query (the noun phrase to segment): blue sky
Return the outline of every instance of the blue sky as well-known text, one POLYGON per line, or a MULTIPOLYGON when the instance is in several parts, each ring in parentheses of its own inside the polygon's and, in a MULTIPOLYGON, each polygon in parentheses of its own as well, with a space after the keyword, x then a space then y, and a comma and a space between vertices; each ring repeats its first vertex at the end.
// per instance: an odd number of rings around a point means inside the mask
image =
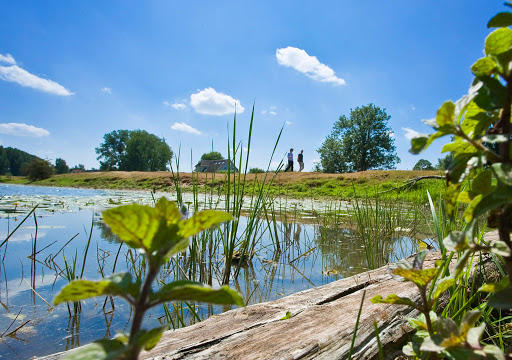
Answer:
POLYGON ((349 115, 350 109, 371 103, 387 110, 401 162, 397 169, 411 169, 420 158, 429 159, 435 166, 440 155, 441 144, 433 146, 420 156, 409 155, 409 135, 414 132, 427 133, 431 130, 420 120, 433 118, 444 100, 456 100, 466 93, 472 78, 470 67, 482 54, 485 37, 491 32, 486 27, 487 21, 498 12, 506 10, 502 0, 484 0, 290 1, 3 1, 0 17, 0 144, 21 149, 52 161, 60 156, 71 166, 83 163, 88 168, 99 166, 94 149, 102 142, 104 134, 121 129, 142 129, 164 138, 176 154, 181 144, 181 170, 190 171, 191 157, 194 163, 213 146, 226 157, 228 132, 237 105, 237 137, 247 146, 247 133, 253 102, 255 115, 249 167, 266 168, 280 129, 284 128, 274 161, 279 161, 289 148, 304 149, 305 171, 310 170, 319 158, 317 151, 340 115, 349 115))

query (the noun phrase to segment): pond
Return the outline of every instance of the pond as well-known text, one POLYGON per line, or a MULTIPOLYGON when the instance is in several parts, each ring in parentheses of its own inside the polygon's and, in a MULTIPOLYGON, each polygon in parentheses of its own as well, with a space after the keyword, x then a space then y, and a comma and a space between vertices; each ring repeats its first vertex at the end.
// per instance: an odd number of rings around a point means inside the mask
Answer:
MULTIPOLYGON (((84 301, 77 307, 72 304, 53 307, 52 302, 59 290, 68 283, 70 278, 98 279, 116 272, 127 271, 143 276, 141 256, 120 243, 102 221, 101 210, 128 203, 153 204, 156 197, 164 196, 175 201, 176 194, 156 194, 138 191, 115 191, 7 185, 0 185, 0 258, 0 302, 2 306, 0 320, 0 358, 24 359, 34 356, 41 356, 73 348, 103 337, 112 337, 118 332, 129 331, 131 311, 127 303, 120 299, 98 298, 84 301)), ((344 212, 351 207, 347 204, 307 200, 271 199, 273 221, 262 222, 254 233, 253 258, 233 267, 230 285, 241 293, 246 303, 251 304, 273 300, 365 271, 369 268, 367 239, 362 239, 355 224, 343 220, 344 212)), ((217 286, 221 284, 224 262, 222 242, 205 243, 205 237, 193 237, 191 247, 201 248, 194 257, 187 253, 171 260, 159 277, 158 282, 162 284, 177 278, 185 278, 217 286)), ((148 311, 144 324, 148 329, 164 323, 173 328, 185 326, 229 309, 231 307, 184 303, 169 303, 148 311)), ((378 245, 378 255, 372 250, 379 266, 407 256, 417 251, 419 238, 427 241, 424 236, 403 228, 397 228, 383 239, 373 239, 378 245)), ((223 208, 223 197, 205 196, 202 204, 191 194, 183 194, 183 202, 190 205, 195 201, 201 207, 215 203, 217 208, 223 208)), ((250 217, 241 216, 237 236, 242 237, 250 217)), ((252 210, 251 201, 247 201, 246 214, 252 210)))

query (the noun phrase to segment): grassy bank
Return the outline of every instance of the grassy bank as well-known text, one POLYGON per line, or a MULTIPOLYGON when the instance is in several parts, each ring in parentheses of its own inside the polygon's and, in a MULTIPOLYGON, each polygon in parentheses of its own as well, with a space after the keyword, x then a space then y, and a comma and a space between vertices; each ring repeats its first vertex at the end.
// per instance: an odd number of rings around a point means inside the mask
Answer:
MULTIPOLYGON (((426 179, 413 184, 406 185, 408 180, 423 176, 441 175, 439 171, 408 171, 395 170, 391 171, 371 171, 343 174, 303 173, 278 173, 270 187, 271 194, 296 198, 332 198, 348 200, 354 198, 354 189, 356 194, 373 196, 378 192, 383 192, 400 186, 400 190, 391 191, 383 194, 404 199, 414 199, 426 197, 426 189, 435 197, 444 191, 444 181, 436 179, 426 179)), ((26 177, 0 177, 0 182, 4 183, 87 188, 108 189, 131 189, 169 191, 174 190, 173 175, 169 172, 124 172, 114 171, 106 172, 80 173, 57 175, 45 180, 30 182, 26 177)), ((221 194, 227 181, 227 174, 180 173, 179 177, 184 191, 192 191, 195 183, 200 188, 217 191, 221 194)), ((248 174, 245 186, 249 193, 258 190, 265 174, 248 174)))

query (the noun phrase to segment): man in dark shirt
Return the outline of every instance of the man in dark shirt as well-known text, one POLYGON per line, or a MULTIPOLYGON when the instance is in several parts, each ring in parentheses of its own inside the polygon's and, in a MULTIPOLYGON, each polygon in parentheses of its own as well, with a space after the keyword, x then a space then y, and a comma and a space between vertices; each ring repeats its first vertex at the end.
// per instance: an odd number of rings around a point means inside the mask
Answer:
POLYGON ((300 172, 304 169, 303 154, 303 150, 301 150, 301 153, 297 156, 297 160, 299 164, 300 167, 299 172, 300 172))

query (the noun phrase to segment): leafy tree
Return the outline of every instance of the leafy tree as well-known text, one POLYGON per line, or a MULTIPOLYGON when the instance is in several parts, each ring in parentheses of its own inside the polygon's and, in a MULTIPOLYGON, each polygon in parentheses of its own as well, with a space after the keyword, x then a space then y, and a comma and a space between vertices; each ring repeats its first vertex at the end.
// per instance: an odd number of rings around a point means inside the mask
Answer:
POLYGON ((9 171, 9 160, 7 156, 7 154, 3 146, 0 146, 0 175, 3 175, 8 173, 9 171))
POLYGON ((450 166, 451 161, 452 163, 453 157, 453 153, 448 153, 444 158, 440 158, 438 159, 438 163, 436 167, 436 169, 441 170, 447 170, 450 166))
POLYGON ((396 154, 396 149, 391 133, 391 129, 386 125, 390 117, 384 110, 372 104, 366 106, 358 107, 351 111, 349 119, 343 115, 335 123, 332 131, 318 150, 321 160, 321 166, 324 172, 333 173, 363 171, 373 169, 394 169, 396 164, 401 161, 396 154))
POLYGON ((53 167, 49 161, 38 158, 34 159, 24 166, 23 173, 27 176, 30 181, 34 181, 41 180, 49 178, 53 175, 54 171, 53 167))
POLYGON ((250 168, 249 173, 265 173, 265 171, 263 169, 259 168, 250 168))
POLYGON ((98 155, 97 159, 100 160, 100 170, 105 171, 115 170, 119 170, 119 165, 120 167, 122 157, 125 155, 126 143, 129 138, 130 131, 126 130, 116 130, 104 135, 104 142, 98 147, 95 150, 98 155), (99 159, 105 159, 102 161, 99 159))
POLYGON ((413 170, 433 170, 435 169, 430 161, 424 159, 420 159, 415 165, 413 168, 413 170))
POLYGON ((8 147, 3 149, 9 162, 8 171, 11 175, 15 176, 19 176, 23 175, 23 168, 34 159, 40 159, 40 158, 15 148, 8 147))
POLYGON ((100 156, 96 159, 100 160, 100 170, 105 171, 115 170, 132 171, 166 171, 172 155, 172 151, 165 141, 165 139, 161 139, 154 135, 142 130, 136 130, 132 131, 124 130, 117 130, 104 135, 104 141, 100 146, 96 148, 96 153, 100 156))
POLYGON ((55 170, 57 174, 64 174, 68 173, 70 169, 65 160, 61 158, 57 158, 55 162, 55 170))
POLYGON ((224 158, 220 152, 212 151, 211 152, 205 153, 202 155, 200 160, 198 164, 203 160, 223 160, 224 158))

